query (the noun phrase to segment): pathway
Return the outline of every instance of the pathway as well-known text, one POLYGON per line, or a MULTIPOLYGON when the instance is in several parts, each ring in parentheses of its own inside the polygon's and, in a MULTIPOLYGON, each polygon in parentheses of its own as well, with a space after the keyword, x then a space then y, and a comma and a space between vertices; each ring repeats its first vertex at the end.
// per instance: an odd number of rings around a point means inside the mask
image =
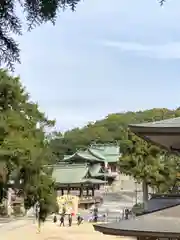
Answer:
MULTIPOLYGON (((11 223, 9 223, 10 227, 4 226, 0 228, 1 232, 1 240, 55 240, 72 240, 76 239, 81 240, 87 239, 85 240, 113 240, 117 239, 116 237, 103 235, 103 234, 94 231, 92 225, 88 223, 85 223, 79 226, 78 227, 75 223, 72 227, 64 227, 60 228, 59 226, 54 224, 50 222, 46 222, 42 228, 41 234, 40 232, 39 235, 36 231, 36 225, 32 223, 32 221, 19 220, 19 221, 11 223)), ((131 238, 125 238, 121 237, 124 239, 128 240, 131 238)))

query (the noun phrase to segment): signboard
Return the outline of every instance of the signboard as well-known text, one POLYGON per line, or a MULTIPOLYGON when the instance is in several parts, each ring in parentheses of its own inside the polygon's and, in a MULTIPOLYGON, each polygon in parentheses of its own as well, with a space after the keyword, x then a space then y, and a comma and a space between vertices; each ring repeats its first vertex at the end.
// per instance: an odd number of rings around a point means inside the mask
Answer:
POLYGON ((78 205, 79 197, 71 195, 62 195, 64 196, 58 196, 57 198, 57 202, 59 207, 59 211, 60 215, 63 211, 64 208, 66 212, 66 214, 70 214, 72 213, 77 214, 78 212, 78 205))

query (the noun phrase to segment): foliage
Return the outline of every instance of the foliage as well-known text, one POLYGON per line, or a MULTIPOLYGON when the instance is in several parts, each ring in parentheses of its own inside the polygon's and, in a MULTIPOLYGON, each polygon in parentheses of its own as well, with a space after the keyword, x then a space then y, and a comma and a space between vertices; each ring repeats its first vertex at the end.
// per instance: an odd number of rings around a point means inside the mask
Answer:
POLYGON ((0 69, 0 146, 0 188, 7 189, 8 180, 14 180, 14 189, 22 189, 21 193, 25 199, 25 206, 28 208, 32 206, 38 200, 44 201, 47 207, 46 210, 51 206, 50 202, 54 201, 53 183, 51 177, 51 171, 44 167, 53 161, 53 155, 49 147, 49 143, 46 139, 45 131, 46 127, 50 127, 54 125, 54 121, 51 121, 39 110, 38 105, 30 101, 30 98, 24 87, 20 84, 20 79, 9 75, 6 71, 0 69))
POLYGON ((149 184, 160 191, 167 191, 174 182, 176 178, 178 158, 164 152, 160 149, 140 139, 128 130, 128 124, 133 123, 137 123, 155 121, 171 118, 178 117, 180 116, 180 109, 171 110, 164 108, 154 108, 146 111, 130 112, 120 113, 108 115, 105 119, 90 123, 86 126, 82 128, 76 128, 66 132, 64 134, 56 133, 50 144, 53 152, 57 156, 57 160, 62 160, 64 155, 73 154, 77 149, 86 147, 93 142, 101 143, 114 142, 118 142, 121 150, 122 156, 119 163, 121 171, 134 177, 138 181, 145 180, 149 184))
MULTIPOLYGON (((43 0, 1 0, 0 3, 0 62, 0 66, 4 64, 8 67, 13 70, 14 64, 16 62, 20 62, 19 47, 18 43, 13 39, 12 35, 22 35, 22 22, 16 11, 17 8, 22 9, 22 11, 25 16, 26 22, 28 26, 28 31, 39 25, 43 23, 49 22, 49 21, 55 24, 57 16, 60 11, 64 11, 66 8, 70 8, 73 11, 75 11, 76 5, 82 0, 51 0, 47 1, 43 0)), ((158 0, 161 6, 162 6, 165 0, 158 0)))

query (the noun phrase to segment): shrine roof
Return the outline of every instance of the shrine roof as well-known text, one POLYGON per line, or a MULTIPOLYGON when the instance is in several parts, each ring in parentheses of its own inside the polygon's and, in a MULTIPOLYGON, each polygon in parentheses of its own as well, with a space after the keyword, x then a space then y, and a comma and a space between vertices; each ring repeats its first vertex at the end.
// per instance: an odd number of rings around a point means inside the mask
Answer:
POLYGON ((149 237, 147 236, 168 237, 176 237, 180 235, 180 219, 171 217, 167 218, 163 217, 142 216, 135 219, 127 220, 123 220, 118 223, 118 222, 113 223, 105 224, 94 225, 95 230, 98 231, 103 232, 101 233, 111 235, 126 236, 144 236, 149 237))
POLYGON ((79 183, 83 181, 83 180, 86 176, 88 172, 88 168, 87 165, 83 164, 85 165, 76 164, 72 165, 68 164, 60 164, 55 166, 53 172, 52 177, 55 179, 56 183, 67 184, 75 183, 79 183))
POLYGON ((148 201, 147 206, 147 210, 143 212, 144 214, 156 212, 165 209, 170 208, 176 206, 180 204, 180 195, 178 195, 174 194, 174 195, 171 194, 167 195, 169 194, 160 195, 156 194, 152 194, 152 198, 148 201))
POLYGON ((166 237, 174 237, 180 235, 180 227, 179 229, 180 221, 180 205, 175 204, 177 205, 173 207, 171 207, 148 214, 143 215, 129 220, 123 220, 118 223, 99 224, 95 225, 94 226, 95 230, 110 235, 132 236, 144 236, 149 237, 147 236, 166 237))
POLYGON ((180 140, 179 142, 180 136, 180 117, 176 117, 178 118, 173 118, 160 121, 151 122, 138 124, 130 124, 129 126, 130 130, 143 139, 149 141, 154 144, 156 144, 170 151, 174 151, 175 152, 180 151, 180 140))
POLYGON ((91 178, 91 176, 89 173, 89 169, 87 164, 73 164, 61 163, 59 164, 54 166, 54 168, 52 176, 55 180, 57 184, 74 184, 78 183, 97 184, 103 184, 107 182, 99 179, 91 178))
POLYGON ((144 128, 151 128, 152 132, 153 130, 153 128, 156 132, 158 127, 159 128, 166 130, 164 129, 171 128, 179 128, 179 132, 180 130, 180 117, 178 117, 176 118, 167 119, 159 121, 154 121, 145 123, 135 124, 129 124, 129 127, 132 128, 138 128, 138 127, 143 129, 144 128))
POLYGON ((97 162, 105 162, 110 163, 117 162, 119 159, 120 155, 119 151, 119 147, 118 145, 110 144, 93 144, 90 146, 85 150, 79 150, 75 153, 73 155, 67 156, 67 154, 64 158, 64 161, 69 161, 74 159, 78 159, 97 162))

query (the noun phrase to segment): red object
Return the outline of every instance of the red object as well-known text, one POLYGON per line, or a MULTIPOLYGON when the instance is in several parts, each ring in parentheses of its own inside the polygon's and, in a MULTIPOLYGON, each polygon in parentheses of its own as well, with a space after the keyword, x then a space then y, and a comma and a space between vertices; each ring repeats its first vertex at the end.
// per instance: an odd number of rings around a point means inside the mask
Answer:
POLYGON ((75 216, 75 213, 73 212, 70 214, 73 216, 75 216))

